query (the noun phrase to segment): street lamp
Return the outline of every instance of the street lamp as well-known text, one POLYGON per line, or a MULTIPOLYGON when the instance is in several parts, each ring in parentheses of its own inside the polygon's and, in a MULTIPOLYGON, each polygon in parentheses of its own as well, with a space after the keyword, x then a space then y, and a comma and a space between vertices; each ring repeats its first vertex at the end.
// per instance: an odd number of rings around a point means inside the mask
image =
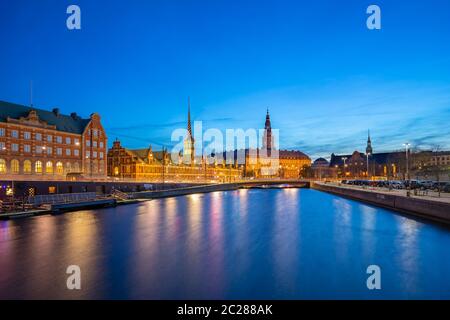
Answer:
POLYGON ((409 180, 409 154, 408 150, 409 152, 410 143, 404 143, 403 146, 405 146, 406 163, 406 173, 405 180, 409 180))
POLYGON ((344 177, 346 177, 346 163, 347 157, 343 157, 342 159, 344 164, 344 177))

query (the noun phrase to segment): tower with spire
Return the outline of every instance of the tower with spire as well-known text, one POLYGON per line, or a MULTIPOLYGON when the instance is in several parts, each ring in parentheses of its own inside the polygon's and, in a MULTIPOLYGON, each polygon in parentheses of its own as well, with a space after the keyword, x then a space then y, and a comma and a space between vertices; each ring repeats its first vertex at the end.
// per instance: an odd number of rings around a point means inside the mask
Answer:
POLYGON ((195 142, 193 137, 191 124, 190 109, 190 97, 188 97, 188 113, 187 130, 187 134, 184 141, 183 150, 183 162, 189 164, 194 165, 195 150, 194 148, 195 142))
POLYGON ((269 112, 268 107, 267 109, 264 132, 262 144, 262 148, 265 150, 267 150, 267 154, 270 158, 271 155, 271 151, 273 146, 273 141, 271 128, 271 124, 269 112))
POLYGON ((373 154, 373 150, 372 148, 370 134, 370 130, 368 130, 368 136, 366 150, 366 154, 370 155, 373 154))

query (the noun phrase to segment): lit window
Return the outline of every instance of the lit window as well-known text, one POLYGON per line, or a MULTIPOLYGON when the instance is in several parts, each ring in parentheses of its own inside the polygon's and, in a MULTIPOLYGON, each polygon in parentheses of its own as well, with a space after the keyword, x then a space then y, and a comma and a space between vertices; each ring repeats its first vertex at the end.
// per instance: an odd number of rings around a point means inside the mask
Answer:
POLYGON ((35 173, 40 173, 38 174, 42 173, 42 162, 40 161, 36 161, 35 166, 35 173))
POLYGON ((56 187, 54 186, 49 186, 48 190, 49 194, 55 194, 56 192, 56 187))
POLYGON ((6 173, 6 161, 4 159, 0 159, 0 174, 2 174, 6 173))
POLYGON ((23 166, 23 172, 28 174, 31 173, 32 169, 31 168, 31 161, 29 160, 25 160, 23 166))
POLYGON ((80 168, 79 163, 75 163, 73 168, 74 172, 79 172, 80 170, 80 168))
POLYGON ((71 172, 71 164, 72 163, 68 162, 66 164, 66 172, 71 172))
POLYGON ((53 172, 53 163, 50 161, 49 160, 46 164, 46 173, 48 174, 52 174, 53 172))
POLYGON ((15 159, 14 158, 11 162, 11 173, 16 174, 20 173, 19 172, 19 161, 15 159))
POLYGON ((62 163, 61 162, 57 162, 56 165, 56 173, 59 174, 63 174, 64 172, 64 168, 62 163))

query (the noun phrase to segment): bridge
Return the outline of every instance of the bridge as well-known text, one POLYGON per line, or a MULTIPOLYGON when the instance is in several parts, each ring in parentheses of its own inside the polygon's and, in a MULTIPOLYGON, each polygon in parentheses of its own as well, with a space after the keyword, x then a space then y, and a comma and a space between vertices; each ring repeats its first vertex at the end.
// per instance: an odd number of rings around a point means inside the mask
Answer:
POLYGON ((229 191, 241 189, 262 188, 273 188, 277 186, 280 188, 287 188, 291 187, 302 188, 310 188, 310 181, 306 180, 279 180, 251 180, 229 183, 211 184, 169 189, 156 191, 150 191, 134 192, 130 193, 130 197, 136 199, 152 199, 168 197, 180 196, 199 193, 205 193, 219 191, 229 191))

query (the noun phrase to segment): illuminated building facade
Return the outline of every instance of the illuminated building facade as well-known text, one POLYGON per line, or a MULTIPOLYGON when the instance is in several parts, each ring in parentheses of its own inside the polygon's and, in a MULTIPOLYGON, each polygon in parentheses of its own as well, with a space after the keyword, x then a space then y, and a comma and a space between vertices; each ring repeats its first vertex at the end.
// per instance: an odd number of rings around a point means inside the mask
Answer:
POLYGON ((107 137, 102 125, 100 116, 94 112, 88 119, 83 119, 75 113, 64 115, 56 108, 51 111, 0 101, 0 179, 29 180, 63 180, 67 178, 80 179, 84 178, 101 179, 106 178, 107 162, 106 164, 107 137))

